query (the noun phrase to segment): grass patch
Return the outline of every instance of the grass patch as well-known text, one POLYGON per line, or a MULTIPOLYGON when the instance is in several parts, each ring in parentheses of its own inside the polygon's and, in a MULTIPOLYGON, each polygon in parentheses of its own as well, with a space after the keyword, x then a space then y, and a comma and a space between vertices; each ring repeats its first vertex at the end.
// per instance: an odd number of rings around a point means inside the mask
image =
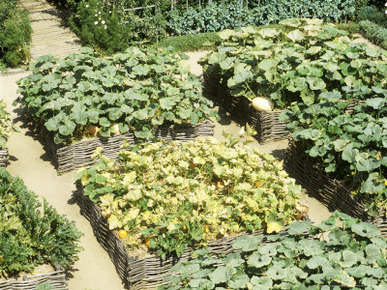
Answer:
POLYGON ((216 32, 211 32, 207 33, 204 33, 193 35, 173 36, 162 39, 156 46, 159 47, 167 47, 172 46, 179 52, 189 51, 208 50, 215 48, 220 41, 221 40, 216 32))
POLYGON ((360 33, 360 25, 358 23, 354 22, 349 22, 347 23, 342 23, 336 24, 337 28, 340 29, 345 30, 350 33, 352 34, 355 33, 360 33))

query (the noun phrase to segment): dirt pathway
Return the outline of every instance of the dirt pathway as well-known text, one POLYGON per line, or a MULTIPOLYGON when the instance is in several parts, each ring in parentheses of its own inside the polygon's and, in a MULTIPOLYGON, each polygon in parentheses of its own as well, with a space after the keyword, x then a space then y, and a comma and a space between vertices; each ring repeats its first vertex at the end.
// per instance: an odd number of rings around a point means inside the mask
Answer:
POLYGON ((22 7, 30 13, 30 17, 32 29, 33 28, 31 53, 32 61, 42 55, 49 54, 59 57, 63 57, 71 53, 77 52, 81 47, 78 39, 73 32, 71 32, 69 28, 64 27, 61 20, 58 16, 58 12, 49 4, 44 0, 20 0, 22 7))

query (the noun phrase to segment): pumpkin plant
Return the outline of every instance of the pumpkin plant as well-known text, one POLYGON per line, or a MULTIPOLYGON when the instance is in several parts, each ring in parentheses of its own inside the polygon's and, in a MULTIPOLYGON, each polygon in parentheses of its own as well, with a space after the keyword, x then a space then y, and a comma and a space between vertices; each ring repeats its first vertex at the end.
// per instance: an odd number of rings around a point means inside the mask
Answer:
POLYGON ((212 78, 226 86, 233 97, 245 97, 252 100, 257 97, 269 97, 276 109, 286 109, 292 102, 301 101, 308 105, 313 104, 321 93, 335 89, 341 92, 344 99, 365 99, 373 95, 369 88, 375 87, 386 88, 385 76, 387 72, 386 51, 377 51, 362 43, 354 43, 352 37, 345 31, 338 29, 332 24, 324 24, 318 19, 288 19, 280 22, 284 27, 259 29, 251 27, 246 27, 239 30, 224 30, 218 34, 224 42, 213 52, 201 59, 201 63, 206 73, 212 78))
POLYGON ((6 103, 2 100, 0 100, 0 149, 6 149, 6 144, 9 137, 16 128, 13 126, 10 114, 6 110, 6 103))
POLYGON ((73 54, 63 59, 58 59, 52 56, 42 56, 31 67, 32 74, 19 81, 19 90, 21 97, 17 100, 33 124, 37 126, 43 126, 54 135, 54 141, 58 144, 67 144, 88 137, 96 136, 109 137, 113 134, 122 134, 132 130, 137 138, 153 138, 155 130, 158 126, 183 123, 196 124, 211 116, 217 116, 216 112, 210 109, 213 103, 202 96, 200 79, 189 72, 189 66, 186 60, 187 56, 174 53, 171 49, 166 48, 160 50, 131 47, 124 52, 108 57, 103 57, 96 52, 89 48, 82 48, 79 54, 73 54))
POLYGON ((133 145, 119 153, 118 162, 100 155, 100 150, 93 155, 101 160, 93 168, 80 170, 78 177, 84 189, 84 194, 97 204, 108 221, 111 230, 125 230, 128 234, 121 240, 132 250, 148 252, 157 252, 163 259, 168 255, 181 256, 186 246, 197 247, 206 245, 209 241, 246 232, 250 233, 256 230, 263 229, 270 233, 279 231, 287 224, 301 218, 308 210, 299 203, 301 188, 282 168, 282 162, 277 161, 273 156, 259 153, 246 145, 236 146, 240 139, 228 135, 229 142, 219 142, 213 138, 199 138, 195 141, 183 142, 162 142, 133 145))
POLYGON ((188 261, 181 261, 171 269, 171 273, 166 279, 166 284, 158 289, 281 289, 340 289, 345 288, 364 289, 385 289, 387 285, 387 240, 380 233, 376 226, 356 219, 336 211, 331 217, 319 225, 315 226, 308 221, 296 222, 286 227, 284 233, 275 235, 247 236, 237 238, 233 244, 234 252, 226 255, 214 255, 205 250, 199 250, 193 253, 192 258, 188 261))
POLYGON ((369 90, 378 97, 370 98, 355 106, 352 113, 347 110, 348 102, 343 101, 341 93, 337 91, 323 93, 319 97, 319 102, 309 106, 303 103, 293 104, 287 112, 288 128, 299 149, 312 159, 316 167, 324 171, 332 178, 338 179, 351 189, 353 194, 359 197, 365 205, 369 214, 376 216, 382 211, 387 212, 387 118, 387 90, 373 87, 369 90))

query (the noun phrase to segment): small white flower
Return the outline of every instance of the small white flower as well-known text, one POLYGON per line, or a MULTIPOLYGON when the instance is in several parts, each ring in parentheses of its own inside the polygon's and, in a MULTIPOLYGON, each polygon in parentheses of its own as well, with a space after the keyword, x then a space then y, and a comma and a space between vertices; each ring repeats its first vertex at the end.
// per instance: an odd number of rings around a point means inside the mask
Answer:
POLYGON ((97 15, 99 14, 95 14, 95 17, 99 16, 97 15))
POLYGON ((102 12, 98 12, 99 16, 101 13, 102 12))
POLYGON ((88 4, 84 7, 88 8, 90 6, 88 4))
POLYGON ((106 30, 107 29, 107 25, 104 25, 104 29, 106 30))
POLYGON ((109 14, 113 13, 111 12, 113 11, 109 11, 109 14))
POLYGON ((103 20, 100 22, 103 24, 107 23, 103 20))
POLYGON ((98 21, 95 21, 94 24, 97 25, 98 23, 98 21))

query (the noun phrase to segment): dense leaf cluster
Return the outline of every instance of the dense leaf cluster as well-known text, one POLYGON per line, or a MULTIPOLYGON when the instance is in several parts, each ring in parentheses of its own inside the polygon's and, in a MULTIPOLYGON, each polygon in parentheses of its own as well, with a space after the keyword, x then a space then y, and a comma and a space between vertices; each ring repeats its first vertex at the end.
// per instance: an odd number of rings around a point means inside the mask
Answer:
POLYGON ((378 7, 372 6, 367 6, 363 8, 357 13, 356 21, 357 20, 358 22, 367 20, 386 28, 387 28, 387 18, 385 12, 384 14, 384 10, 376 8, 378 7))
POLYGON ((30 57, 29 48, 32 30, 30 24, 27 13, 21 9, 17 0, 0 1, 0 67, 5 64, 6 67, 14 67, 19 65, 28 63, 30 57))
POLYGON ((76 228, 74 222, 68 221, 66 217, 58 214, 55 209, 50 206, 45 200, 42 207, 35 194, 27 190, 22 180, 18 178, 13 178, 4 168, 0 168, 0 279, 11 277, 17 275, 21 272, 31 273, 36 266, 43 264, 50 264, 54 266, 58 264, 64 267, 68 266, 77 259, 77 254, 80 250, 78 243, 81 234, 76 228))
POLYGON ((213 103, 202 96, 200 79, 189 72, 189 64, 184 60, 185 56, 173 53, 170 49, 156 50, 142 50, 131 46, 126 52, 104 58, 90 48, 83 48, 79 54, 74 54, 62 59, 58 59, 51 56, 44 56, 38 59, 31 68, 32 74, 19 81, 19 87, 22 97, 18 99, 28 116, 32 117, 34 125, 43 125, 54 134, 54 140, 57 144, 70 142, 87 136, 89 125, 96 126, 100 136, 107 137, 114 133, 125 133, 132 130, 137 138, 153 138, 155 129, 161 125, 186 123, 195 124, 217 113, 209 109, 213 103))
POLYGON ((224 30, 218 34, 224 41, 221 46, 201 60, 205 72, 216 79, 220 77, 220 82, 228 86, 231 94, 235 96, 242 96, 252 99, 258 96, 269 97, 273 102, 276 108, 284 109, 295 101, 302 101, 308 105, 313 104, 320 93, 335 89, 341 92, 345 99, 357 98, 364 99, 373 95, 372 86, 379 87, 385 87, 385 77, 387 70, 387 64, 384 51, 378 52, 363 44, 353 43, 346 31, 337 29, 334 25, 324 24, 319 19, 288 19, 280 22, 285 28, 258 28, 246 27, 236 31, 230 30, 224 30))
POLYGON ((292 136, 299 146, 314 160, 316 165, 333 177, 347 184, 354 194, 359 196, 366 205, 368 213, 372 215, 377 215, 381 209, 387 210, 387 90, 373 87, 373 91, 378 97, 370 98, 355 107, 353 112, 349 113, 346 109, 348 102, 343 102, 341 94, 336 91, 321 94, 318 102, 310 106, 300 103, 296 104, 287 112, 289 119, 288 129, 293 132, 292 136))
POLYGON ((362 21, 358 24, 360 24, 360 29, 363 35, 372 42, 381 47, 385 49, 387 49, 387 25, 384 27, 373 22, 369 21, 365 20, 367 21, 362 21))
POLYGON ((131 3, 132 1, 114 1, 89 0, 85 1, 81 1, 75 5, 73 4, 74 10, 69 19, 70 26, 82 40, 86 44, 102 50, 110 54, 120 51, 123 51, 131 45, 136 44, 152 43, 156 42, 165 36, 165 27, 166 23, 163 15, 161 11, 161 1, 148 0, 142 1, 134 1, 142 3, 131 3), (143 9, 127 10, 128 9, 139 7, 147 7, 156 4, 156 7, 152 7, 143 9))
POLYGON ((11 117, 9 113, 9 112, 6 111, 7 104, 2 100, 0 100, 0 149, 5 149, 8 138, 10 135, 14 130, 11 117))
POLYGON ((78 176, 84 187, 84 192, 100 207, 103 214, 108 220, 110 229, 118 230, 125 229, 128 233, 128 237, 122 240, 139 254, 139 249, 155 251, 164 259, 167 255, 181 255, 187 246, 194 247, 206 245, 208 241, 242 232, 264 229, 268 232, 277 232, 285 225, 302 217, 307 209, 299 204, 301 190, 282 168, 282 164, 271 155, 261 154, 247 146, 232 146, 240 140, 232 138, 229 144, 219 142, 213 138, 207 139, 202 138, 195 141, 146 144, 120 152, 117 162, 96 153, 94 157, 99 157, 101 161, 91 168, 80 172, 78 176))
POLYGON ((233 29, 250 25, 265 25, 275 23, 288 18, 318 18, 328 22, 342 20, 354 17, 355 13, 355 1, 351 0, 338 0, 332 1, 328 0, 320 1, 296 0, 270 0, 260 1, 252 8, 242 4, 243 1, 236 0, 227 2, 214 2, 208 5, 202 7, 198 6, 194 8, 190 7, 187 11, 182 10, 178 11, 173 11, 168 14, 168 32, 176 35, 203 33, 201 32, 219 31, 225 29, 233 29))
POLYGON ((194 252, 192 260, 180 262, 172 268, 171 274, 167 279, 167 284, 159 289, 333 289, 351 288, 356 289, 383 289, 387 288, 386 257, 387 242, 374 225, 359 221, 341 213, 335 212, 330 218, 319 225, 313 226, 307 221, 294 223, 288 226, 285 232, 277 235, 261 236, 244 236, 235 240, 233 246, 235 252, 230 254, 213 256, 207 251, 201 250, 194 252))

